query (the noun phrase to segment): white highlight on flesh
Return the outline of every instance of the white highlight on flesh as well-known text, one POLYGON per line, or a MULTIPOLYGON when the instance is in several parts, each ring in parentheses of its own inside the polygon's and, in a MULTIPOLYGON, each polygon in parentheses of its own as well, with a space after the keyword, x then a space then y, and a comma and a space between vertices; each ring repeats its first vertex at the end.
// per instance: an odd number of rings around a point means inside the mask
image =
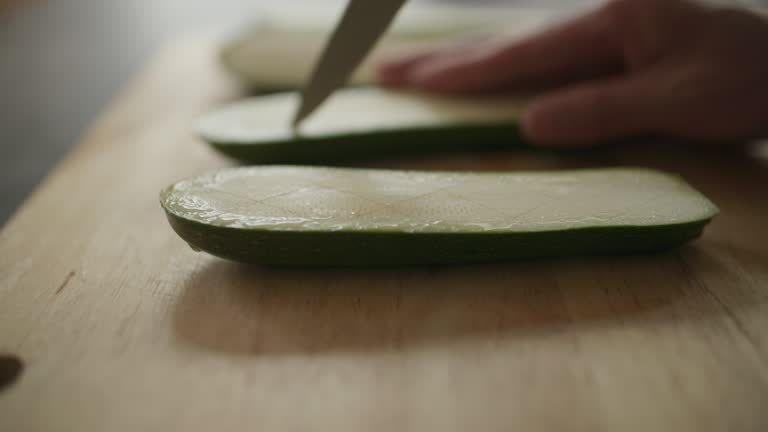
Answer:
POLYGON ((166 191, 163 197, 166 208, 180 217, 223 227, 272 230, 437 233, 477 233, 551 231, 602 226, 645 226, 678 224, 709 219, 717 213, 716 206, 677 177, 646 169, 606 169, 552 172, 500 173, 453 173, 271 166, 232 169, 180 182, 166 191))

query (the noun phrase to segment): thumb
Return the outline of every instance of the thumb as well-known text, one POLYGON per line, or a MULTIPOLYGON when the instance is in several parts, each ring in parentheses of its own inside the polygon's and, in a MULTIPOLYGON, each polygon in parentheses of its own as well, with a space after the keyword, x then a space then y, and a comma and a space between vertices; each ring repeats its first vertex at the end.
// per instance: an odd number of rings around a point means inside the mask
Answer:
POLYGON ((663 95, 659 94, 659 83, 656 74, 645 74, 618 77, 585 83, 559 90, 534 100, 523 116, 521 125, 523 132, 532 142, 543 145, 586 145, 597 144, 607 140, 615 139, 653 131, 658 122, 660 112, 664 104, 663 95))

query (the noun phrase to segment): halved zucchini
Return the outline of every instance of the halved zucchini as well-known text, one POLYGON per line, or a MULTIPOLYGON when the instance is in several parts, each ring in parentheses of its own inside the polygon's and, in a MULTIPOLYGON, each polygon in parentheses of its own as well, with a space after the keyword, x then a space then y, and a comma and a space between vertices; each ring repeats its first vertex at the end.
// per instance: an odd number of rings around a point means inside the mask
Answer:
POLYGON ((699 236, 707 223, 719 212, 709 200, 676 176, 641 168, 622 168, 547 172, 479 173, 432 172, 279 166, 234 168, 178 182, 161 192, 161 203, 174 230, 194 248, 236 261, 283 266, 379 266, 468 263, 543 257, 643 253, 673 248, 699 236))

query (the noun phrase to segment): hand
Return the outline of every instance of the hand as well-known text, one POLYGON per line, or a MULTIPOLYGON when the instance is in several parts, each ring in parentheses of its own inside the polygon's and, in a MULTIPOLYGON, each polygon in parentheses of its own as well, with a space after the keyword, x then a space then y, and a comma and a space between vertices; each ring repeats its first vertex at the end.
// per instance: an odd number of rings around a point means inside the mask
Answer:
POLYGON ((461 46, 422 53, 383 64, 378 73, 384 85, 407 86, 443 94, 459 94, 513 92, 535 88, 539 91, 521 120, 522 131, 531 141, 543 144, 588 144, 645 133, 658 133, 696 140, 730 140, 768 136, 768 21, 758 15, 739 10, 709 7, 683 0, 614 0, 593 12, 544 32, 519 41, 465 43, 461 46))

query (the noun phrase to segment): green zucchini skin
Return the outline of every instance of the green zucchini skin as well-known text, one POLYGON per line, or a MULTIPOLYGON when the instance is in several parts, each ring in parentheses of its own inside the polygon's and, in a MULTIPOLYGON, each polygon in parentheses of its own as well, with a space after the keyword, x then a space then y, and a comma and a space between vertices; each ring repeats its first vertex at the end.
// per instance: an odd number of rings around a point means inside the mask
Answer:
POLYGON ((369 160, 378 158, 446 153, 468 151, 495 151, 528 146, 516 123, 484 124, 442 126, 383 130, 374 133, 351 133, 328 136, 301 137, 293 141, 281 140, 252 143, 232 143, 209 140, 212 147, 221 153, 238 161, 249 164, 297 164, 310 165, 369 160))
MULTIPOLYGON (((280 267, 378 267, 483 263, 540 258, 623 255, 659 252, 675 248, 699 237, 704 229, 719 212, 718 208, 678 176, 647 169, 630 167, 571 170, 552 172, 460 173, 279 166, 273 167, 226 169, 176 183, 161 191, 160 202, 174 231, 194 249, 234 261, 280 267), (435 207, 431 216, 417 216, 423 213, 381 213, 382 219, 357 225, 354 211, 381 204, 334 185, 364 181, 362 191, 371 190, 371 197, 388 196, 393 206, 399 202, 397 197, 418 198, 449 187, 457 194, 452 197, 461 200, 479 184, 502 191, 500 195, 484 195, 493 199, 526 199, 531 190, 565 193, 574 203, 552 208, 553 215, 574 221, 550 226, 534 215, 526 228, 496 229, 492 227, 451 229, 452 222, 462 226, 461 218, 432 230, 422 228, 451 214, 450 207, 435 207), (284 208, 285 203, 261 202, 273 197, 290 196, 295 191, 309 191, 311 197, 323 190, 340 191, 352 200, 338 203, 352 213, 322 212, 306 198, 295 197, 297 206, 284 208), (322 225, 284 225, 279 213, 276 222, 232 223, 249 215, 271 217, 268 208, 277 209, 322 225), (647 207, 635 217, 600 219, 620 213, 622 204, 631 206, 635 203, 666 202, 665 207, 647 207), (208 192, 225 199, 212 207, 206 203, 208 192), (563 187, 564 183, 574 185, 572 190, 563 187), (570 209, 574 209, 570 216, 563 216, 570 209)), ((499 210, 488 210, 480 199, 466 217, 479 223, 504 224, 507 219, 497 220, 499 210)), ((415 209, 423 208, 421 201, 415 201, 415 209)))
POLYGON ((279 267, 381 267, 470 263, 485 263, 537 258, 552 258, 576 256, 610 256, 659 252, 675 248, 699 237, 711 219, 673 225, 597 227, 553 231, 502 233, 421 233, 357 232, 302 232, 233 228, 210 225, 180 217, 167 210, 167 217, 174 231, 192 247, 222 258, 245 263, 279 267))

